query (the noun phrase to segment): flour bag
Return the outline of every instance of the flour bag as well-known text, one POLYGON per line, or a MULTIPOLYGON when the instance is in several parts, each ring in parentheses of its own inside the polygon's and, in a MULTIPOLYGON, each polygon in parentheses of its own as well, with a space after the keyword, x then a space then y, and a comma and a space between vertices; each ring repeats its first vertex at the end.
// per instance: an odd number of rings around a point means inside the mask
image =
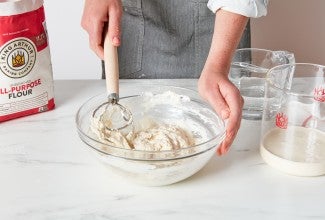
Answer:
POLYGON ((45 20, 45 16, 43 4, 43 0, 0 0, 0 122, 16 118, 50 110, 54 108, 54 97, 53 78, 49 46, 45 20))

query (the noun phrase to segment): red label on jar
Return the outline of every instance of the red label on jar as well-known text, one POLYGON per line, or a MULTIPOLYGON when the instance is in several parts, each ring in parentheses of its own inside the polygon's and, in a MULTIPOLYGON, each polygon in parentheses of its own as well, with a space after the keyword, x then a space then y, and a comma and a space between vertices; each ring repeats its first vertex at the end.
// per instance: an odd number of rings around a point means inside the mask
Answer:
POLYGON ((317 86, 314 90, 314 99, 317 101, 321 102, 325 102, 325 91, 324 87, 320 86, 318 88, 317 86))
POLYGON ((286 129, 288 124, 288 117, 283 113, 277 113, 276 118, 276 126, 283 129, 286 129))

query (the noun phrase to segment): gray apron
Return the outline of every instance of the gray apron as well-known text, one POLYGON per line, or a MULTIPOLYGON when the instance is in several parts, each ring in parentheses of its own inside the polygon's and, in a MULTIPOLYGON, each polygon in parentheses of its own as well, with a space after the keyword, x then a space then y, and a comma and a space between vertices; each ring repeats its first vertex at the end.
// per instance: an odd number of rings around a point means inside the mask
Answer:
MULTIPOLYGON (((153 78, 158 79, 169 78, 199 78, 209 51, 214 27, 215 14, 210 11, 207 7, 207 0, 122 0, 123 6, 122 29, 122 45, 118 48, 120 77, 122 79, 153 78)), ((250 33, 248 24, 239 46, 240 47, 250 47, 250 33)))

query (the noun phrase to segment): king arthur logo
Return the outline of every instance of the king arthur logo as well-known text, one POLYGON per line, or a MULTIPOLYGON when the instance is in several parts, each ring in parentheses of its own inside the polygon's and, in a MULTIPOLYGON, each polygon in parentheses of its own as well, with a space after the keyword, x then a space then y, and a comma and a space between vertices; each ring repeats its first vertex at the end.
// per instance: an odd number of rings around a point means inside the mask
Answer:
POLYGON ((25 56, 23 51, 17 51, 17 53, 13 55, 12 56, 12 66, 15 67, 20 67, 24 65, 25 63, 25 56))
POLYGON ((0 71, 7 76, 11 78, 21 78, 25 76, 30 73, 34 66, 36 59, 36 51, 34 43, 30 40, 26 38, 17 38, 8 42, 0 48, 0 71))

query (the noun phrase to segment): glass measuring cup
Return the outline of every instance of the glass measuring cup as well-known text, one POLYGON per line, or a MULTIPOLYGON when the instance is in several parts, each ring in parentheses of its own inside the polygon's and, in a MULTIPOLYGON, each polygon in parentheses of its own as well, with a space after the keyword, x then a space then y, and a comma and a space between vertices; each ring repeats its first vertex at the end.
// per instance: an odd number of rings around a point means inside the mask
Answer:
POLYGON ((262 127, 260 149, 261 156, 269 165, 287 173, 300 176, 315 176, 325 174, 325 66, 315 64, 297 63, 273 67, 268 73, 266 81, 263 117, 262 118, 262 127))
POLYGON ((264 91, 264 87, 266 75, 269 69, 276 66, 284 64, 290 64, 295 63, 294 54, 286 51, 273 51, 264 49, 252 48, 243 48, 236 50, 232 60, 229 76, 229 79, 236 85, 244 99, 244 103, 243 110, 242 114, 244 119, 256 120, 260 120, 262 117, 263 105, 264 91))

